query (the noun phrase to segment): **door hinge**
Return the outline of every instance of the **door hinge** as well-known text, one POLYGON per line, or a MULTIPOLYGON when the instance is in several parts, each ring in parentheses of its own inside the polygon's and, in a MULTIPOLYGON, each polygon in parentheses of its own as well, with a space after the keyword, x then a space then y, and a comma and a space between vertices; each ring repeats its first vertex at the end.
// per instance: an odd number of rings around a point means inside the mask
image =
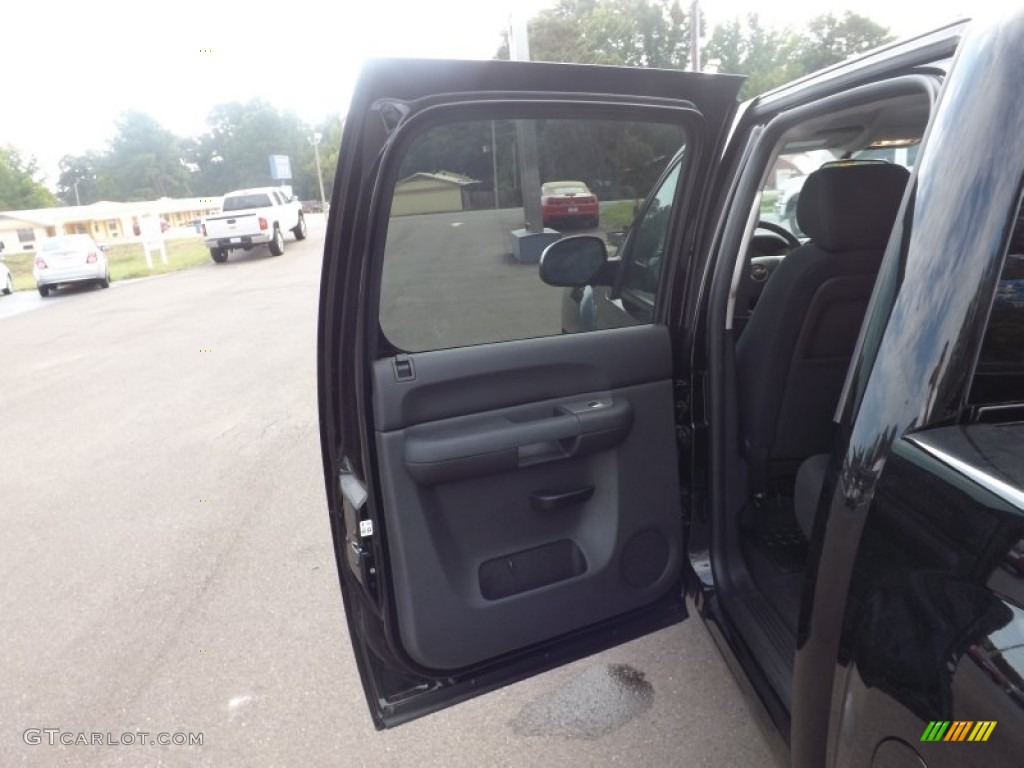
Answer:
POLYGON ((680 424, 676 426, 677 445, 680 452, 686 452, 691 448, 692 442, 692 429, 687 425, 680 424))
POLYGON ((692 429, 690 425, 691 407, 689 382, 685 380, 675 380, 674 385, 674 396, 676 431, 677 445, 681 453, 688 451, 692 444, 692 429))
MULTIPOLYGON (((342 496, 345 536, 345 558, 349 571, 362 587, 369 599, 376 605, 378 596, 377 587, 377 573, 372 544, 374 529, 373 520, 368 517, 365 507, 368 496, 365 486, 352 472, 343 469, 339 474, 339 482, 342 496)), ((346 469, 349 463, 345 462, 346 469)))

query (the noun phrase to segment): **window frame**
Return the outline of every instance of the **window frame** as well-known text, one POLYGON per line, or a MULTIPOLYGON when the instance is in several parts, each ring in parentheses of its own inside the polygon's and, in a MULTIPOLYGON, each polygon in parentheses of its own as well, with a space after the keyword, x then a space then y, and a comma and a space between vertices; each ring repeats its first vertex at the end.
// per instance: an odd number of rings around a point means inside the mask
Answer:
POLYGON ((677 227, 677 218, 673 216, 682 200, 683 183, 684 179, 683 168, 689 146, 685 143, 672 158, 646 198, 644 204, 636 214, 620 251, 621 257, 616 281, 609 298, 627 300, 645 308, 649 307, 650 317, 644 320, 638 319, 639 324, 653 323, 659 299, 663 299, 664 294, 662 289, 666 275, 677 227), (642 225, 653 205, 673 174, 676 174, 667 223, 661 237, 662 256, 656 279, 656 286, 649 299, 637 288, 628 284, 632 266, 636 263, 636 249, 641 227, 635 226, 638 222, 642 225))
MULTIPOLYGON (((711 149, 701 144, 705 140, 703 114, 690 102, 657 104, 621 102, 596 98, 571 101, 523 96, 491 100, 450 102, 428 106, 402 121, 392 130, 379 160, 379 178, 384 179, 373 192, 370 242, 366 245, 372 262, 367 281, 368 298, 364 305, 365 320, 375 332, 371 335, 370 353, 371 359, 381 359, 400 354, 420 354, 445 349, 466 349, 491 343, 507 343, 519 339, 501 339, 470 345, 458 345, 420 350, 408 350, 394 343, 383 331, 380 321, 381 292, 391 203, 396 185, 401 179, 399 170, 409 148, 419 137, 433 128, 465 122, 487 122, 499 120, 565 120, 660 124, 678 126, 682 133, 682 151, 677 151, 652 187, 652 192, 658 188, 680 154, 688 169, 701 168, 702 153, 711 149)), ((684 173, 680 165, 680 180, 675 193, 673 209, 687 210, 695 190, 695 173, 684 173)), ((666 241, 671 245, 677 241, 679 219, 677 215, 672 217, 666 241)), ((663 261, 659 289, 665 284, 663 278, 670 258, 663 261)), ((657 299, 652 319, 643 323, 657 323, 657 299)))

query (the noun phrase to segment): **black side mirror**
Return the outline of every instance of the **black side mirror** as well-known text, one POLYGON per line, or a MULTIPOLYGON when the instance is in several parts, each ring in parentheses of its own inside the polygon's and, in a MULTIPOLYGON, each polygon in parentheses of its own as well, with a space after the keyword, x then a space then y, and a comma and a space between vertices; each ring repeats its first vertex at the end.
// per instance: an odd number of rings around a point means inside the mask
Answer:
POLYGON ((579 235, 561 239, 551 244, 544 250, 539 263, 539 272, 541 280, 550 285, 558 287, 580 287, 592 284, 609 284, 604 274, 608 259, 607 249, 604 240, 599 237, 591 235, 579 235))

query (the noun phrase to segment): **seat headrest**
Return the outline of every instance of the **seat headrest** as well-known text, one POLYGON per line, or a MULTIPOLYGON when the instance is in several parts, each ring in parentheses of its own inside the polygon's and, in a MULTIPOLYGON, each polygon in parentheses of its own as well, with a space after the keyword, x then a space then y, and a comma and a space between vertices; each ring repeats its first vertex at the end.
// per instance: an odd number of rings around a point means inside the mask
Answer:
POLYGON ((827 251, 849 251, 885 248, 910 174, 903 166, 879 162, 860 162, 852 161, 826 165, 811 173, 801 189, 797 203, 797 221, 801 230, 809 236, 814 243, 827 251))

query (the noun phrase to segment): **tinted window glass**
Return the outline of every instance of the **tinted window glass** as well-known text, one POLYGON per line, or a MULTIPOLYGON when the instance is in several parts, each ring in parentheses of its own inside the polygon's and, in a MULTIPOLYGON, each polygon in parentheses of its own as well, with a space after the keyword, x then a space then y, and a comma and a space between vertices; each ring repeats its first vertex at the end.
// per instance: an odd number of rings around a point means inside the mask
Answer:
POLYGON ((66 237, 58 237, 52 238, 44 242, 40 247, 40 252, 45 252, 58 251, 64 249, 91 247, 93 243, 87 236, 82 237, 76 236, 68 236, 66 237))
MULTIPOLYGON (((544 246, 562 236, 586 234, 602 237, 613 257, 619 239, 608 232, 626 230, 636 211, 685 141, 681 126, 622 121, 541 119, 461 122, 430 128, 415 137, 401 156, 395 176, 383 264, 379 311, 380 328, 389 342, 402 350, 419 351, 544 336, 638 322, 635 316, 610 298, 606 289, 560 289, 541 282, 536 262, 544 246), (524 228, 531 201, 538 209, 544 232, 530 235, 524 228), (537 158, 534 171, 522 160, 531 154, 537 158)), ((646 274, 655 274, 676 182, 672 183, 649 211, 642 228, 646 274)), ((635 285, 654 295, 656 276, 635 285)))
POLYGON ((645 208, 630 237, 624 257, 626 272, 622 287, 631 291, 651 306, 645 319, 649 320, 660 277, 666 249, 672 211, 678 185, 680 169, 678 164, 666 177, 645 208))
POLYGON ((972 401, 978 404, 988 404, 1024 402, 1024 218, 1018 214, 1017 223, 1010 240, 1007 256, 993 303, 988 327, 983 343, 972 391, 972 401))
POLYGON ((228 211, 242 210, 251 208, 268 207, 272 205, 271 197, 264 193, 259 194, 244 195, 228 197, 224 199, 223 210, 228 211))

